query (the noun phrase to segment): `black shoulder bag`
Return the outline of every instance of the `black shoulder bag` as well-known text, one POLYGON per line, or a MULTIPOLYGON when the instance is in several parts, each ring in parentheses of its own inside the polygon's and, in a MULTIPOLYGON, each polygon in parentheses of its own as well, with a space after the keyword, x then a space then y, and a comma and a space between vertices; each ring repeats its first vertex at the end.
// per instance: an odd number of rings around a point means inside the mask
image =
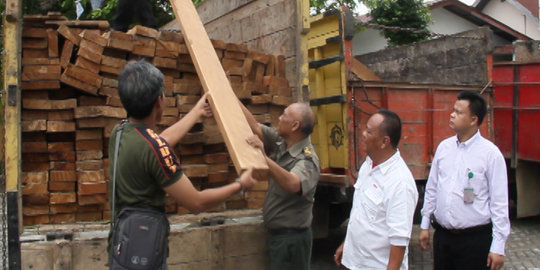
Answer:
POLYGON ((109 253, 110 257, 110 269, 115 270, 125 270, 129 269, 138 270, 164 270, 167 268, 166 261, 168 254, 168 247, 169 223, 165 213, 150 209, 135 207, 124 207, 115 218, 114 214, 115 210, 116 184, 118 154, 120 145, 120 141, 125 121, 120 123, 117 133, 115 145, 113 171, 112 202, 112 218, 113 230, 109 253))

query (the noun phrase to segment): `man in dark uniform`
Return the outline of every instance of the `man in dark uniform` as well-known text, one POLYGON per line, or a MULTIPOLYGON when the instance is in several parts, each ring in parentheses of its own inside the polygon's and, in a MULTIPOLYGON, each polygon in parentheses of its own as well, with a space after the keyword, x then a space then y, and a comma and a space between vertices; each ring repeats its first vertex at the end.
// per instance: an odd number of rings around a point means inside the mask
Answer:
MULTIPOLYGON (((111 203, 112 196, 116 196, 115 205, 115 216, 125 207, 130 206, 153 209, 158 211, 165 212, 165 192, 176 200, 178 204, 195 213, 213 208, 224 201, 230 196, 242 190, 249 190, 255 185, 256 181, 251 175, 252 169, 245 170, 236 181, 224 186, 200 191, 196 190, 181 168, 177 157, 172 148, 191 128, 201 116, 210 117, 212 113, 206 101, 206 93, 188 114, 160 134, 155 133, 156 124, 160 121, 165 103, 163 89, 163 74, 151 64, 143 60, 128 63, 120 75, 118 88, 121 101, 127 112, 128 118, 126 123, 122 124, 123 128, 118 155, 116 179, 116 194, 111 192, 111 203)), ((113 180, 113 170, 115 147, 118 125, 111 132, 109 148, 109 179, 113 180)))
POLYGON ((268 244, 270 259, 270 269, 275 270, 296 270, 309 269, 312 244, 312 233, 310 228, 313 216, 312 211, 316 187, 320 173, 319 161, 309 137, 313 130, 314 122, 314 113, 306 103, 293 103, 287 107, 279 118, 277 129, 273 129, 264 125, 260 125, 249 111, 243 105, 242 107, 251 128, 255 135, 247 139, 248 143, 264 151, 269 168, 270 174, 268 189, 263 208, 264 223, 268 231, 268 244))

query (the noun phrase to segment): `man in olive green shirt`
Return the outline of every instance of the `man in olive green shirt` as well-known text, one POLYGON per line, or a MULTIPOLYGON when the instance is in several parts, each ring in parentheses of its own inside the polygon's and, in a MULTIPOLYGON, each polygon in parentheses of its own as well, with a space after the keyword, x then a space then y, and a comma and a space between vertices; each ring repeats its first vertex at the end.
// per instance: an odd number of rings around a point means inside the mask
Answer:
MULTIPOLYGON (((127 122, 122 124, 123 128, 119 146, 116 179, 116 192, 110 194, 112 203, 112 197, 116 195, 114 216, 127 206, 131 206, 154 209, 165 213, 165 193, 169 194, 180 205, 195 213, 213 208, 237 192, 251 189, 257 181, 252 176, 252 169, 245 170, 237 181, 221 187, 197 191, 188 178, 182 171, 179 161, 172 148, 191 128, 201 116, 210 117, 212 113, 206 101, 207 94, 203 95, 191 111, 179 121, 168 128, 158 135, 154 131, 161 118, 165 104, 163 88, 163 75, 158 69, 148 62, 143 60, 127 64, 119 77, 118 88, 120 98, 128 116, 127 122)), ((109 177, 112 186, 115 147, 117 125, 111 135, 109 146, 109 177)), ((167 269, 165 264, 161 269, 167 269)))
POLYGON ((312 132, 315 120, 313 112, 307 104, 301 103, 294 103, 287 107, 279 118, 279 122, 276 130, 259 124, 248 110, 242 106, 244 113, 255 136, 248 138, 248 143, 258 148, 263 149, 269 166, 270 176, 268 189, 263 208, 264 223, 268 231, 268 244, 270 259, 270 269, 275 270, 296 270, 309 269, 312 244, 311 222, 313 217, 312 212, 316 187, 320 173, 319 160, 315 152, 309 136, 312 132))

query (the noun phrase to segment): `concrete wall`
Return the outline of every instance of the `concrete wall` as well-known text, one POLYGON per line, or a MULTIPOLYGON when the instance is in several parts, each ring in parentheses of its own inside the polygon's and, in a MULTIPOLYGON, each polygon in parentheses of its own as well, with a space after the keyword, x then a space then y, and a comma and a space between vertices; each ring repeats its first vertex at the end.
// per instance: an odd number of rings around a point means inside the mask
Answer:
POLYGON ((537 41, 518 41, 514 42, 514 60, 521 63, 536 62, 540 62, 540 41, 536 40, 537 41))
MULTIPOLYGON (((169 247, 168 270, 235 270, 268 269, 265 229, 260 216, 247 218, 244 223, 239 219, 230 219, 226 225, 219 225, 207 227, 188 227, 189 223, 181 223, 171 224, 171 233, 169 237, 169 247)), ((96 270, 107 269, 108 255, 106 250, 107 246, 108 225, 94 225, 82 229, 78 226, 64 225, 49 226, 50 230, 45 229, 35 230, 27 230, 22 237, 22 269, 43 270, 65 270, 69 269, 80 270, 96 270), (73 234, 73 240, 60 239, 49 241, 45 240, 45 234, 53 232, 64 232, 74 230, 78 231, 73 234)))
POLYGON ((479 28, 479 29, 458 34, 459 38, 448 37, 420 42, 410 45, 397 47, 355 57, 365 64, 384 81, 395 82, 427 83, 448 84, 485 85, 488 80, 488 73, 487 56, 492 50, 488 37, 490 33, 487 28, 479 28))

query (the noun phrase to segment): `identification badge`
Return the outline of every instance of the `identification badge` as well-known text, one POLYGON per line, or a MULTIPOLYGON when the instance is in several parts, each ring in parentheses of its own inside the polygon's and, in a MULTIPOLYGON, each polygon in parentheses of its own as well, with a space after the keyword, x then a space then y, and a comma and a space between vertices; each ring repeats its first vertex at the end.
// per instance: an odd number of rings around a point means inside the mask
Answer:
POLYGON ((471 187, 467 187, 465 188, 464 189, 464 202, 467 204, 469 204, 473 203, 474 199, 474 189, 471 187))

